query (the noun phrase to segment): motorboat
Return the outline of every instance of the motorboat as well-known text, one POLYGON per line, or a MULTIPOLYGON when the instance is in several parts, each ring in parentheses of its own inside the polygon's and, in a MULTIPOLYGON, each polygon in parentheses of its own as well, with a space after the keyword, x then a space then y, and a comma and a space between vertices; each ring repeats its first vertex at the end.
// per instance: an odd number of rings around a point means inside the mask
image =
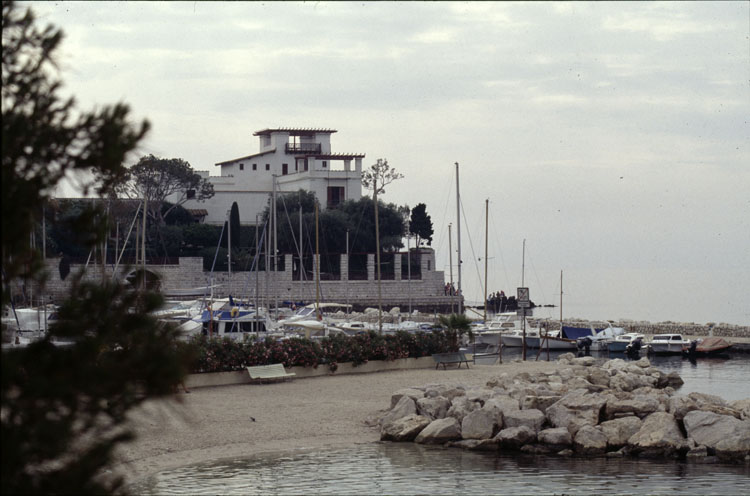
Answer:
POLYGON ((626 332, 623 328, 617 327, 613 327, 610 323, 607 328, 601 329, 595 332, 594 336, 591 337, 592 343, 591 349, 597 351, 609 351, 609 343, 613 342, 617 337, 622 335, 626 332))
POLYGON ((365 322, 357 321, 351 321, 338 323, 335 325, 342 330, 348 335, 353 335, 365 333, 369 331, 374 329, 373 325, 369 323, 365 322))
MULTIPOLYGON (((507 334, 500 334, 500 341, 503 347, 523 347, 524 331, 522 330, 515 330, 507 334)), ((539 330, 536 328, 527 328, 525 332, 526 344, 526 348, 539 347, 539 330)))
POLYGON ((303 337, 309 339, 319 339, 338 334, 346 334, 344 330, 319 320, 300 320, 284 324, 284 336, 289 337, 293 334, 299 337, 303 337))
MULTIPOLYGON (((544 350, 573 350, 577 349, 577 341, 569 338, 562 337, 560 331, 548 331, 547 333, 543 333, 539 338, 535 338, 531 340, 531 348, 541 348, 544 350)), ((529 347, 528 342, 526 347, 529 347)))
POLYGON ((688 348, 690 344, 690 341, 683 338, 682 334, 660 334, 658 335, 654 335, 652 339, 649 343, 650 351, 655 354, 681 354, 683 350, 688 348))
POLYGON ((259 311, 252 306, 239 301, 235 301, 231 298, 214 300, 206 305, 196 317, 181 321, 168 315, 161 316, 162 320, 178 320, 183 336, 188 337, 198 334, 241 340, 247 335, 257 338, 265 336, 276 327, 271 323, 267 313, 259 311))
POLYGON ((490 321, 478 323, 472 326, 472 330, 474 333, 491 332, 503 332, 510 333, 515 330, 521 329, 522 323, 522 317, 518 316, 516 312, 505 312, 498 314, 490 321))
MULTIPOLYGON (((523 319, 514 312, 504 312, 496 315, 491 321, 478 323, 472 325, 472 332, 477 343, 482 343, 496 347, 503 346, 512 346, 510 347, 522 346, 518 339, 509 337, 520 332, 522 336, 522 327, 523 319), (504 343, 501 339, 501 336, 508 336, 504 343)), ((531 328, 527 326, 527 346, 531 336, 530 332, 531 328)))
POLYGON ((2 322, 4 330, 3 335, 3 343, 12 346, 17 346, 22 347, 34 342, 41 340, 47 336, 50 327, 58 319, 56 306, 50 304, 36 307, 28 307, 16 308, 8 307, 3 311, 2 322))
POLYGON ((732 344, 722 338, 716 337, 709 337, 692 341, 684 353, 690 356, 707 356, 720 354, 726 352, 731 348, 732 344))
MULTIPOLYGON (((154 316, 160 319, 167 320, 188 320, 199 316, 204 306, 203 300, 198 299, 181 301, 180 300, 166 301, 162 307, 158 310, 153 312, 154 316)), ((225 302, 229 302, 228 298, 225 302)))
POLYGON ((639 339, 643 341, 645 338, 643 334, 637 333, 625 333, 615 337, 615 338, 607 343, 607 350, 611 353, 624 353, 629 345, 636 340, 639 339))
POLYGON ((311 303, 297 308, 295 313, 291 316, 287 318, 279 320, 278 323, 280 326, 284 326, 293 322, 305 320, 326 320, 332 323, 329 318, 323 315, 324 312, 330 312, 335 309, 339 310, 343 309, 350 310, 352 305, 335 303, 311 303))
POLYGON ((23 332, 29 331, 36 332, 46 332, 51 324, 57 319, 57 307, 53 305, 42 305, 44 306, 15 308, 6 307, 2 317, 2 324, 10 328, 23 332))

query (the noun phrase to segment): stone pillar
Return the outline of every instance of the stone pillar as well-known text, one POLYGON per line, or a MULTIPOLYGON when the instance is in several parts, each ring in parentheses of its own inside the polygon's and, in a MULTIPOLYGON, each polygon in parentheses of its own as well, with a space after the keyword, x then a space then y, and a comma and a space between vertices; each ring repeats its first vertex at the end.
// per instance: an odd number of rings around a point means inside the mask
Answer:
POLYGON ((344 254, 340 254, 340 266, 341 280, 346 282, 349 278, 349 266, 348 255, 344 254))
POLYGON ((284 272, 280 276, 280 285, 281 283, 279 294, 282 301, 287 299, 293 301, 294 299, 293 295, 294 287, 292 275, 293 273, 293 254, 284 254, 284 272))
POLYGON ((285 282, 287 281, 292 282, 293 262, 293 254, 284 254, 284 261, 285 265, 284 276, 285 282))
POLYGON ((430 250, 426 250, 420 249, 419 251, 421 255, 420 258, 420 263, 421 269, 423 276, 428 272, 434 270, 434 251, 430 250))
POLYGON ((394 277, 396 281, 400 281, 402 278, 402 253, 394 253, 394 277))
POLYGON ((375 258, 375 254, 367 254, 367 277, 368 281, 375 281, 376 279, 375 258))

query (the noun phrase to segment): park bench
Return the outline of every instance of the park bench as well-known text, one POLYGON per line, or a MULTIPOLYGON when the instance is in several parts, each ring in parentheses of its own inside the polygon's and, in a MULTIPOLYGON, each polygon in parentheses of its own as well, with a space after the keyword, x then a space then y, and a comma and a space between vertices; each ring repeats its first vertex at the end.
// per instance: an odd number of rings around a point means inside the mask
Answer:
POLYGON ((466 357, 463 352, 450 352, 446 353, 439 353, 431 355, 436 363, 436 369, 441 365, 443 365, 445 371, 447 364, 458 364, 458 368, 460 368, 462 363, 465 363, 467 368, 469 368, 469 363, 466 357))
POLYGON ((293 377, 297 374, 285 372, 283 364, 275 364, 259 366, 246 367, 251 379, 259 381, 281 379, 288 379, 293 377))

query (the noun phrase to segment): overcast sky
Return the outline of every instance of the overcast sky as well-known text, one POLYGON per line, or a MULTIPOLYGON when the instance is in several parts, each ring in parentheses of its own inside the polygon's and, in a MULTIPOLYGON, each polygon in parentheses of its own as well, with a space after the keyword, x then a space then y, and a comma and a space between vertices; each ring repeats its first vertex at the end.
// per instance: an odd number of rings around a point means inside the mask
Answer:
MULTIPOLYGON (((214 163, 257 152, 259 143, 252 132, 269 127, 321 127, 338 129, 331 139, 334 152, 366 152, 365 165, 385 157, 405 178, 386 189, 385 201, 413 206, 423 201, 433 219, 439 268, 448 272, 448 224, 453 222, 453 245, 456 249, 455 161, 461 165, 463 283, 468 299, 481 299, 480 276, 484 268, 484 201, 490 199, 489 290, 513 294, 521 284, 522 244, 527 239, 525 282, 535 303, 558 303, 563 270, 564 317, 750 324, 750 4, 739 2, 597 3, 266 3, 129 3, 30 3, 43 20, 61 26, 66 34, 60 60, 62 77, 83 108, 122 101, 131 104, 135 118, 147 118, 154 125, 140 152, 187 159, 195 169, 220 173, 214 163)), ((541 314, 557 318, 558 308, 541 314)))

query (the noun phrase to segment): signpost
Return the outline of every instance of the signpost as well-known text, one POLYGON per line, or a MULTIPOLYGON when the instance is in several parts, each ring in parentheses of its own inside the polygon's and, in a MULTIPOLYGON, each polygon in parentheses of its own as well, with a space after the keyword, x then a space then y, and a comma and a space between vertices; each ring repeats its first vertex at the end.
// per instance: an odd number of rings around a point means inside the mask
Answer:
POLYGON ((524 362, 526 359, 526 313, 528 308, 530 308, 529 289, 528 287, 517 287, 517 312, 522 318, 523 331, 522 350, 522 355, 524 362))

